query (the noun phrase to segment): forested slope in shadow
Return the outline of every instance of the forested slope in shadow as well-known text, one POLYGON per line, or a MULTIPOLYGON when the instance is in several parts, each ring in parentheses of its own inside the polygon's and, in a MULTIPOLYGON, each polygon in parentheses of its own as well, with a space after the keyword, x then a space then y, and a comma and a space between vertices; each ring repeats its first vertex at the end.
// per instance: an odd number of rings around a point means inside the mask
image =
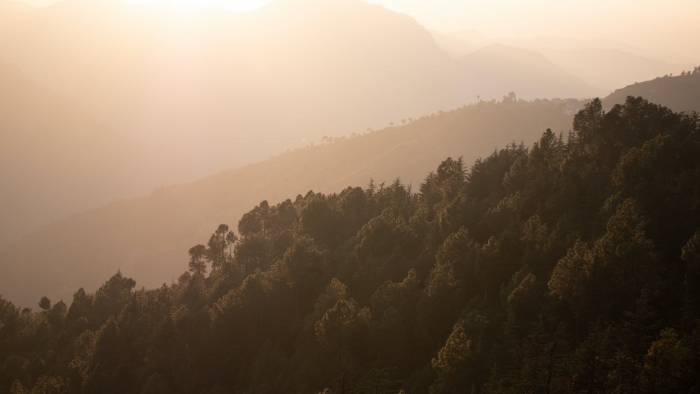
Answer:
POLYGON ((397 180, 382 186, 349 187, 338 193, 309 192, 276 204, 260 201, 237 222, 238 237, 225 225, 211 226, 213 233, 189 249, 189 264, 181 262, 178 282, 150 290, 136 288, 136 283, 119 272, 93 293, 77 290, 70 304, 41 299, 39 312, 23 310, 0 298, 0 390, 84 393, 407 393, 639 393, 696 392, 700 387, 700 166, 700 123, 694 118, 633 97, 606 113, 597 99, 575 116, 572 133, 561 137, 548 129, 533 145, 507 145, 466 169, 464 161, 447 158, 413 188, 397 180))

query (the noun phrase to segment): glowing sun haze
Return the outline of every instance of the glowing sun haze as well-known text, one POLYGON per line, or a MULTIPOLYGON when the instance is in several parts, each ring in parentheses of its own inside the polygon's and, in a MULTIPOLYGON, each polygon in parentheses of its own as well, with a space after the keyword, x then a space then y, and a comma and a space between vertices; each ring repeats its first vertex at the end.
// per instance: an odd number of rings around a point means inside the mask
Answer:
MULTIPOLYGON (((546 36, 568 37, 582 39, 601 39, 623 42, 651 50, 670 61, 683 62, 700 62, 700 24, 696 23, 700 15, 700 0, 591 0, 587 1, 571 0, 432 0, 365 0, 370 3, 380 4, 390 9, 410 15, 427 28, 444 32, 470 28, 492 37, 513 36, 523 37, 546 36)), ((246 12, 262 6, 273 0, 172 0, 169 2, 193 6, 218 7, 237 12, 246 12)), ((48 5, 54 0, 20 0, 31 5, 48 5)), ((152 0, 128 0, 132 1, 155 2, 152 0)))

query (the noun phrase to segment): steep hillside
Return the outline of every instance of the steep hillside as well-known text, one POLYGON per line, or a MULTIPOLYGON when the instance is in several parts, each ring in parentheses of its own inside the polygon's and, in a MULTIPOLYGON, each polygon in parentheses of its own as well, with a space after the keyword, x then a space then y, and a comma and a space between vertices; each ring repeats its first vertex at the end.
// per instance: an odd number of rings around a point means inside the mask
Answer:
MULTIPOLYGON (((263 202, 252 207, 237 224, 238 238, 226 224, 216 225, 183 256, 177 281, 151 289, 138 288, 139 283, 118 271, 93 292, 80 289, 63 301, 41 297, 37 311, 22 309, 0 297, 0 393, 158 394, 279 394, 413 394, 634 393, 638 394, 697 393, 700 367, 700 176, 700 121, 637 98, 629 98, 624 105, 606 113, 596 99, 574 117, 572 132, 562 139, 548 130, 533 144, 505 146, 467 169, 462 161, 446 157, 415 189, 397 181, 385 186, 349 187, 338 193, 305 193, 273 205, 263 202)), ((78 241, 78 249, 91 240, 78 241)))
POLYGON ((700 112, 700 73, 700 67, 696 67, 693 71, 686 73, 684 70, 684 75, 659 77, 653 80, 634 84, 617 90, 608 96, 603 101, 604 108, 610 108, 615 104, 623 103, 627 96, 641 96, 646 98, 651 102, 662 105, 679 112, 683 111, 689 113, 693 111, 700 112))
POLYGON ((188 248, 208 234, 212 228, 222 222, 235 223, 247 209, 265 199, 273 203, 312 189, 321 192, 335 192, 352 185, 365 185, 372 179, 378 184, 399 177, 415 186, 446 156, 463 157, 468 165, 492 152, 494 148, 513 142, 531 142, 546 128, 567 133, 571 123, 574 104, 559 101, 517 102, 509 100, 500 104, 484 102, 439 115, 424 117, 400 127, 394 127, 324 145, 299 149, 256 164, 220 173, 190 184, 159 189, 147 197, 111 203, 105 207, 69 217, 38 229, 22 241, 0 252, 0 287, 5 297, 22 305, 33 305, 44 292, 51 297, 67 299, 80 286, 93 290, 104 280, 105 274, 120 269, 147 287, 157 286, 178 276, 188 248))
POLYGON ((144 149, 125 138, 86 112, 50 91, 37 86, 13 66, 0 59, 0 151, 0 247, 5 245, 38 226, 73 213, 104 204, 118 197, 129 197, 151 190, 154 179, 145 177, 141 172, 149 166, 144 149))

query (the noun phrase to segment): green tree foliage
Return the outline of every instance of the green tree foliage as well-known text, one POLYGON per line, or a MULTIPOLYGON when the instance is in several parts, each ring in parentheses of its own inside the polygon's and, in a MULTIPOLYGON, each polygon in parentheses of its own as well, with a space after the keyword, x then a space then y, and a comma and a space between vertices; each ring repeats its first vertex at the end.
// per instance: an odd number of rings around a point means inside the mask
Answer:
POLYGON ((691 326, 695 320, 700 319, 700 229, 698 229, 683 248, 681 257, 686 264, 684 283, 685 293, 684 306, 684 322, 686 327, 691 326))
POLYGON ((234 239, 229 234, 229 227, 225 224, 221 224, 209 239, 207 246, 207 259, 211 262, 212 270, 213 271, 219 270, 225 263, 227 258, 226 253, 229 249, 229 239, 234 239))
POLYGON ((465 388, 470 388, 469 383, 472 383, 468 376, 463 376, 475 370, 469 366, 472 361, 472 342, 468 340, 462 324, 458 323, 454 327, 445 344, 439 351, 437 357, 431 361, 432 366, 437 374, 437 378, 430 390, 431 393, 448 393, 461 390, 465 388))
POLYGON ((240 218, 237 235, 222 223, 205 243, 189 250, 189 269, 176 282, 148 291, 118 272, 93 293, 78 289, 70 303, 40 299, 38 311, 22 310, 0 297, 0 393, 405 393, 671 393, 700 391, 700 131, 697 117, 675 113, 637 98, 606 112, 596 99, 577 115, 567 138, 548 129, 532 147, 512 144, 468 166, 460 159, 447 159, 425 178, 417 193, 400 181, 350 188, 334 194, 308 193, 272 206, 265 200, 240 218))
POLYGON ((190 256, 189 269, 193 274, 198 275, 204 275, 206 272, 206 265, 204 261, 204 258, 206 254, 206 247, 200 244, 190 248, 189 253, 190 256))

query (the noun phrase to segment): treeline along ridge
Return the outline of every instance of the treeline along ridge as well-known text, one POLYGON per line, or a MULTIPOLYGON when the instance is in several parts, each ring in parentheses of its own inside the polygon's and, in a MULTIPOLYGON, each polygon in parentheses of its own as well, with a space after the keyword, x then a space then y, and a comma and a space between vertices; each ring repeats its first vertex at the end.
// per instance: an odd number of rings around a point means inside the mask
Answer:
POLYGON ((0 392, 23 393, 408 393, 661 393, 700 392, 700 124, 697 114, 677 113, 632 96, 605 113, 598 99, 576 114, 572 132, 565 136, 546 131, 533 147, 511 144, 467 168, 461 159, 447 159, 416 188, 397 181, 346 189, 336 194, 307 193, 273 206, 264 201, 240 218, 237 235, 225 225, 218 227, 206 244, 191 247, 189 269, 177 281, 155 289, 137 289, 134 281, 117 273, 92 295, 79 289, 69 302, 41 299, 38 312, 19 308, 0 298, 0 392))

